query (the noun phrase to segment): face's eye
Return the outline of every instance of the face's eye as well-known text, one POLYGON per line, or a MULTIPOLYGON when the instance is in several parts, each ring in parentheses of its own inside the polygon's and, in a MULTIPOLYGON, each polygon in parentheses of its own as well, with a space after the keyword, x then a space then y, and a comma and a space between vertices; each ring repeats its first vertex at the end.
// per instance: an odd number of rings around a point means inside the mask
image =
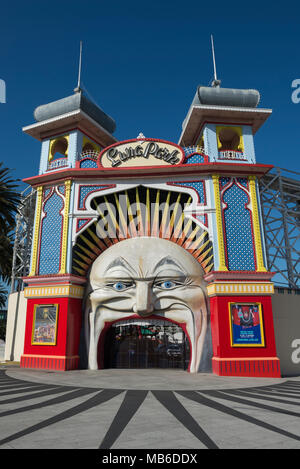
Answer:
POLYGON ((108 284, 106 285, 112 288, 117 291, 123 291, 133 286, 133 283, 131 282, 125 282, 119 281, 114 283, 108 284))
POLYGON ((163 290, 168 290, 173 288, 179 285, 178 284, 170 280, 166 280, 164 281, 158 282, 154 285, 157 287, 163 290))

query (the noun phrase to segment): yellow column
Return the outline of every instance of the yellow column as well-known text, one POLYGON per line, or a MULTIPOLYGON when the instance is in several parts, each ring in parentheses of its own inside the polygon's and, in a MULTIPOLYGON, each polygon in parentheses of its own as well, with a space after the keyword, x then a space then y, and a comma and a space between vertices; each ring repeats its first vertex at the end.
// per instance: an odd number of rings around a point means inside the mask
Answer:
POLYGON ((257 201, 256 182, 256 176, 250 174, 249 178, 250 196, 251 196, 252 212, 253 226, 255 246, 256 256, 257 271, 261 272, 265 272, 267 271, 264 265, 263 256, 262 246, 261 241, 261 234, 259 217, 257 201))
POLYGON ((62 240, 61 255, 60 274, 64 274, 66 273, 67 251, 68 231, 69 219, 70 197, 72 180, 68 180, 66 181, 65 182, 65 203, 64 212, 63 231, 62 240))
POLYGON ((225 260, 225 255, 224 240, 223 233, 222 218, 221 205, 219 185, 219 175, 214 174, 212 176, 214 191, 215 200, 216 214, 217 232, 218 242, 219 264, 218 271, 228 271, 225 260))
POLYGON ((38 249, 39 241, 39 236, 41 220, 42 203, 43 187, 44 186, 39 186, 37 189, 37 203, 35 217, 34 233, 33 242, 32 259, 31 266, 31 270, 29 274, 29 276, 33 276, 36 274, 37 264, 38 249))

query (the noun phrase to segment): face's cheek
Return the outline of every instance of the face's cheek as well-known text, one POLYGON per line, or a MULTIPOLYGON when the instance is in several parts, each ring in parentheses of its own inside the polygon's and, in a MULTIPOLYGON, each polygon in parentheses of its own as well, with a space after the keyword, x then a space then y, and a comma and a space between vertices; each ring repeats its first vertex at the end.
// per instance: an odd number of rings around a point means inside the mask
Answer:
POLYGON ((155 304, 158 309, 165 309, 170 308, 174 304, 182 304, 189 308, 192 312, 201 311, 201 310, 206 312, 206 307, 205 296, 202 289, 199 285, 183 285, 183 286, 168 290, 164 290, 156 291, 155 294, 156 300, 155 304))
POLYGON ((120 292, 116 291, 111 288, 103 286, 105 287, 98 287, 90 296, 90 298, 93 312, 98 312, 102 305, 115 311, 127 311, 132 310, 134 302, 135 296, 134 291, 126 290, 128 291, 120 292))
MULTIPOLYGON (((162 313, 168 318, 177 322, 184 322, 191 346, 191 352, 190 371, 194 372, 198 371, 202 353, 205 335, 207 330, 207 309, 206 305, 205 294, 200 285, 192 284, 171 289, 157 292, 157 303, 162 313)), ((158 314, 160 312, 157 307, 158 314)))

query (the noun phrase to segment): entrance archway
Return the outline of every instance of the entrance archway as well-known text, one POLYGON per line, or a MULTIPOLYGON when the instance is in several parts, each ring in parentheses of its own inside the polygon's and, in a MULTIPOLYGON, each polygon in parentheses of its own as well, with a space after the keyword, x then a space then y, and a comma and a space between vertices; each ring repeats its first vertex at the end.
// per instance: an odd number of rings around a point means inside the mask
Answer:
POLYGON ((188 339, 184 331, 181 327, 174 323, 160 319, 128 319, 130 320, 119 321, 113 324, 106 332, 104 347, 104 368, 168 368, 187 369, 190 361, 190 348, 188 339))

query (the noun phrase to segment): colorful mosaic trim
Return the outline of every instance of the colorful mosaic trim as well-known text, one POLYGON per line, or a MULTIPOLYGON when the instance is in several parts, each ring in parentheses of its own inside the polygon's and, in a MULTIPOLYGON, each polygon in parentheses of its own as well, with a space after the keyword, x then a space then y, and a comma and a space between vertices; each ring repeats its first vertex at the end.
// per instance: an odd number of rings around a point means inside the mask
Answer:
POLYGON ((64 197, 56 190, 58 188, 54 188, 43 204, 41 228, 40 233, 40 241, 39 252, 38 267, 37 272, 41 275, 58 272, 60 267, 60 258, 63 223, 64 197))
POLYGON ((252 215, 250 205, 250 193, 248 189, 248 184, 246 179, 242 178, 236 178, 226 179, 226 184, 222 177, 220 180, 220 192, 224 235, 226 264, 228 269, 232 271, 256 271, 254 240, 252 226, 252 215))
POLYGON ((204 154, 196 153, 194 153, 186 157, 185 164, 199 164, 207 162, 207 159, 204 154))
POLYGON ((280 363, 278 357, 244 358, 223 358, 213 357, 212 362, 213 373, 220 376, 234 376, 279 378, 281 377, 280 370, 280 363))
POLYGON ((226 271, 228 270, 226 265, 225 258, 224 240, 223 233, 222 213, 221 208, 220 192, 219 185, 219 175, 214 174, 212 177, 214 190, 215 202, 216 212, 217 234, 218 253, 219 255, 219 264, 218 271, 226 271))
POLYGON ((71 180, 66 180, 64 185, 56 186, 49 188, 45 188, 42 200, 41 211, 37 210, 36 219, 40 218, 39 234, 38 239, 37 258, 33 275, 37 274, 42 275, 53 273, 66 273, 67 244, 68 236, 69 214, 70 208, 71 180))
POLYGON ((85 158, 80 161, 79 166, 81 168, 97 168, 98 166, 96 161, 90 158, 85 158))
POLYGON ((80 218, 82 219, 77 219, 76 224, 76 233, 77 233, 93 219, 91 218, 80 218))
POLYGON ((78 195, 78 201, 77 206, 78 210, 86 210, 86 205, 85 205, 87 197, 92 193, 95 192, 115 187, 115 186, 116 185, 113 184, 109 185, 83 185, 79 186, 78 195))
POLYGON ((24 298, 40 298, 59 297, 82 298, 84 293, 84 287, 76 285, 60 285, 58 286, 54 286, 32 287, 26 287, 24 290, 24 298))
POLYGON ((205 185, 205 181, 202 180, 198 181, 200 180, 196 181, 183 181, 168 183, 168 185, 176 186, 184 188, 191 189, 196 192, 199 204, 206 205, 206 196, 205 185))
POLYGON ((254 239, 255 241, 256 255, 257 271, 263 272, 267 271, 264 265, 263 256, 262 246, 261 241, 261 235, 259 217, 257 200, 256 183, 256 177, 252 175, 249 178, 249 183, 251 198, 252 207, 253 223, 254 239))
POLYGON ((249 178, 220 178, 220 193, 222 212, 226 264, 229 270, 266 272, 267 271, 264 265, 259 216, 256 188, 256 177, 251 175, 249 178))
POLYGON ((40 186, 37 189, 37 201, 35 217, 34 235, 33 240, 32 258, 31 269, 29 276, 34 276, 36 273, 37 265, 38 251, 39 237, 41 220, 42 204, 43 192, 43 188, 44 187, 40 186))
POLYGON ((197 146, 184 147, 185 157, 184 165, 185 164, 196 164, 207 163, 209 160, 208 156, 204 153, 204 147, 200 145, 195 145, 197 146))
POLYGON ((22 368, 32 368, 41 369, 58 370, 65 371, 69 370, 78 369, 79 363, 79 356, 73 356, 69 357, 65 356, 55 356, 23 354, 21 357, 20 366, 22 368))
POLYGON ((270 295, 274 293, 274 287, 273 283, 269 282, 214 282, 213 284, 209 284, 207 287, 208 296, 227 295, 270 295))
POLYGON ((70 204, 70 200, 71 188, 72 182, 69 180, 65 182, 65 206, 64 211, 63 230, 62 237, 61 256, 61 260, 60 269, 59 273, 62 274, 66 273, 67 252, 68 232, 69 218, 70 204))

